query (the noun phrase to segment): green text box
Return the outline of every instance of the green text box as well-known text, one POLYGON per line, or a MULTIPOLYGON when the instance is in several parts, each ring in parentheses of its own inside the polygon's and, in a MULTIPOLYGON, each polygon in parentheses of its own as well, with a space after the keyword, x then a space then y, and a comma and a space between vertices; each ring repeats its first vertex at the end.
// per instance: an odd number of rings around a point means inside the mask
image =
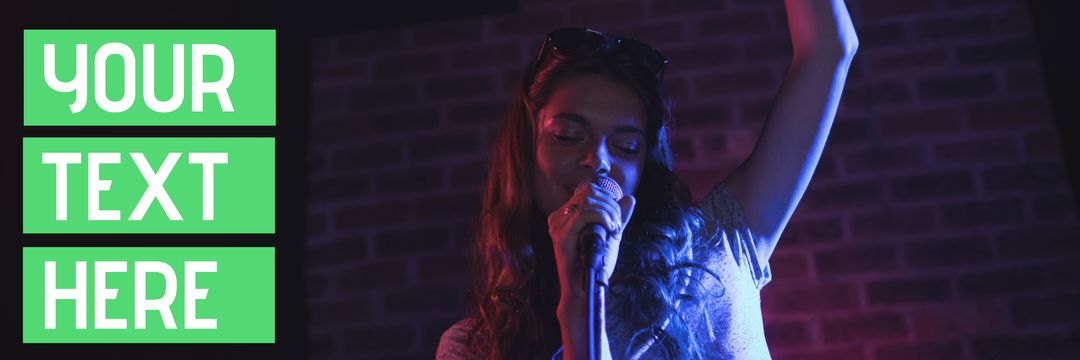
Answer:
MULTIPOLYGON (((275 343, 275 270, 274 249, 267 247, 228 248, 224 247, 134 248, 107 247, 24 247, 23 255, 23 343, 275 343), (169 309, 176 327, 168 330, 161 312, 156 310, 145 311, 145 329, 135 329, 135 294, 136 262, 158 262, 166 264, 175 276, 175 296, 169 309), (55 262, 55 289, 76 289, 76 262, 85 262, 86 328, 76 329, 76 300, 59 299, 55 301, 55 327, 47 330, 45 318, 45 276, 46 262, 55 262), (104 314, 107 319, 126 319, 126 329, 103 329, 96 323, 95 268, 107 261, 125 263, 126 271, 105 273, 104 288, 117 290, 115 298, 105 300, 104 314), (215 319, 214 328, 193 329, 185 324, 185 289, 189 287, 206 290, 204 298, 194 300, 194 317, 200 320, 215 319), (194 272, 194 284, 186 285, 191 280, 185 273, 186 262, 214 262, 215 272, 194 272)), ((147 272, 145 276, 145 299, 155 300, 165 296, 166 276, 157 272, 147 272)))
MULTIPOLYGON (((274 30, 24 30, 24 125, 94 126, 101 125, 151 126, 166 125, 274 125, 276 121, 276 35, 274 30), (126 111, 108 112, 97 105, 95 93, 97 51, 110 42, 122 44, 131 50, 135 80, 133 86, 134 101, 126 111), (234 111, 225 112, 216 94, 203 94, 203 108, 201 112, 193 111, 192 91, 193 44, 219 45, 225 48, 233 61, 233 78, 226 91, 234 111), (177 109, 167 112, 157 112, 148 107, 144 98, 144 44, 154 44, 154 91, 156 98, 165 101, 173 96, 173 44, 184 45, 184 99, 177 109), (53 44, 55 57, 54 64, 56 80, 66 82, 74 79, 76 71, 77 44, 86 44, 85 75, 85 106, 75 114, 70 107, 76 100, 76 92, 59 92, 48 85, 45 73, 45 44, 53 44)), ((122 99, 125 79, 122 55, 104 57, 105 97, 116 102, 122 99)), ((202 81, 212 82, 222 78, 223 60, 214 56, 203 56, 204 66, 201 76, 202 81)))
POLYGON ((28 233, 273 233, 275 229, 275 148, 273 138, 23 138, 23 232, 28 233), (128 220, 148 187, 148 181, 136 165, 133 153, 142 153, 150 170, 160 173, 169 153, 178 153, 179 157, 162 187, 170 198, 182 220, 171 220, 159 200, 152 201, 141 220, 128 220), (99 191, 99 210, 119 210, 119 220, 89 220, 89 154, 93 153, 119 153, 119 164, 99 164, 98 179, 111 181, 109 191, 99 191), (57 191, 58 165, 43 162, 43 153, 79 153, 80 163, 67 165, 67 220, 57 220, 57 191), (203 220, 204 165, 190 163, 192 153, 227 153, 227 163, 213 165, 213 220, 203 220))

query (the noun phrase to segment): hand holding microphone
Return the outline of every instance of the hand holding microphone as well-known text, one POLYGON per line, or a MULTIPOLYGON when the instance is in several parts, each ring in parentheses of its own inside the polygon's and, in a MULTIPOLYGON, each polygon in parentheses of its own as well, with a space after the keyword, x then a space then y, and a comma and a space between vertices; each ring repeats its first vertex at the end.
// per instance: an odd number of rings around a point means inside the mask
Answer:
POLYGON ((598 176, 587 179, 577 186, 569 200, 547 217, 549 233, 552 238, 559 275, 563 299, 584 299, 587 295, 582 286, 582 281, 587 275, 590 265, 600 266, 600 281, 606 283, 614 271, 623 230, 628 223, 637 200, 631 195, 622 196, 622 190, 614 180, 605 176, 598 176))

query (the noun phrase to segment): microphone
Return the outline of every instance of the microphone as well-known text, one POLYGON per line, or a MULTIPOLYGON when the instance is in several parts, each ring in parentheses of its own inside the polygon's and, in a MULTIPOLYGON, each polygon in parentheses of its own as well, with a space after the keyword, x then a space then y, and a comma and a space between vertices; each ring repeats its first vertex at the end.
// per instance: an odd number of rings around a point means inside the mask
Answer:
MULTIPOLYGON (((606 227, 600 224, 591 224, 585 227, 579 237, 579 255, 586 269, 601 269, 603 266, 603 255, 600 247, 607 238, 607 231, 606 227)), ((621 187, 612 179, 604 175, 598 175, 585 179, 575 188, 575 192, 582 187, 590 184, 594 184, 603 189, 611 193, 613 200, 618 201, 624 196, 621 187)), ((587 284, 588 279, 584 280, 587 284)))

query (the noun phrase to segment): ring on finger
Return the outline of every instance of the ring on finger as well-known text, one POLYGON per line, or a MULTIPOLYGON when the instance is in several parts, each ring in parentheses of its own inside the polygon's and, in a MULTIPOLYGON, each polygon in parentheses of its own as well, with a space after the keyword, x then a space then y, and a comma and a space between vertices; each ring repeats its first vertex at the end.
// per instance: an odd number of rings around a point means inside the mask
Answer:
POLYGON ((578 212, 579 207, 575 204, 571 204, 564 209, 563 214, 567 216, 571 216, 578 212))

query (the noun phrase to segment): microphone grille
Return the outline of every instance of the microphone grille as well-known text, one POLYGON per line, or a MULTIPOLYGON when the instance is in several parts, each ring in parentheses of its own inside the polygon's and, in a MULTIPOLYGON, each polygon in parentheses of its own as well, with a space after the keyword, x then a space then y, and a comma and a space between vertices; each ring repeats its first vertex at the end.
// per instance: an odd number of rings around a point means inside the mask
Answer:
POLYGON ((624 195, 622 190, 618 183, 609 177, 605 176, 595 176, 585 182, 595 184, 599 187, 611 193, 615 201, 618 201, 622 199, 624 195))

